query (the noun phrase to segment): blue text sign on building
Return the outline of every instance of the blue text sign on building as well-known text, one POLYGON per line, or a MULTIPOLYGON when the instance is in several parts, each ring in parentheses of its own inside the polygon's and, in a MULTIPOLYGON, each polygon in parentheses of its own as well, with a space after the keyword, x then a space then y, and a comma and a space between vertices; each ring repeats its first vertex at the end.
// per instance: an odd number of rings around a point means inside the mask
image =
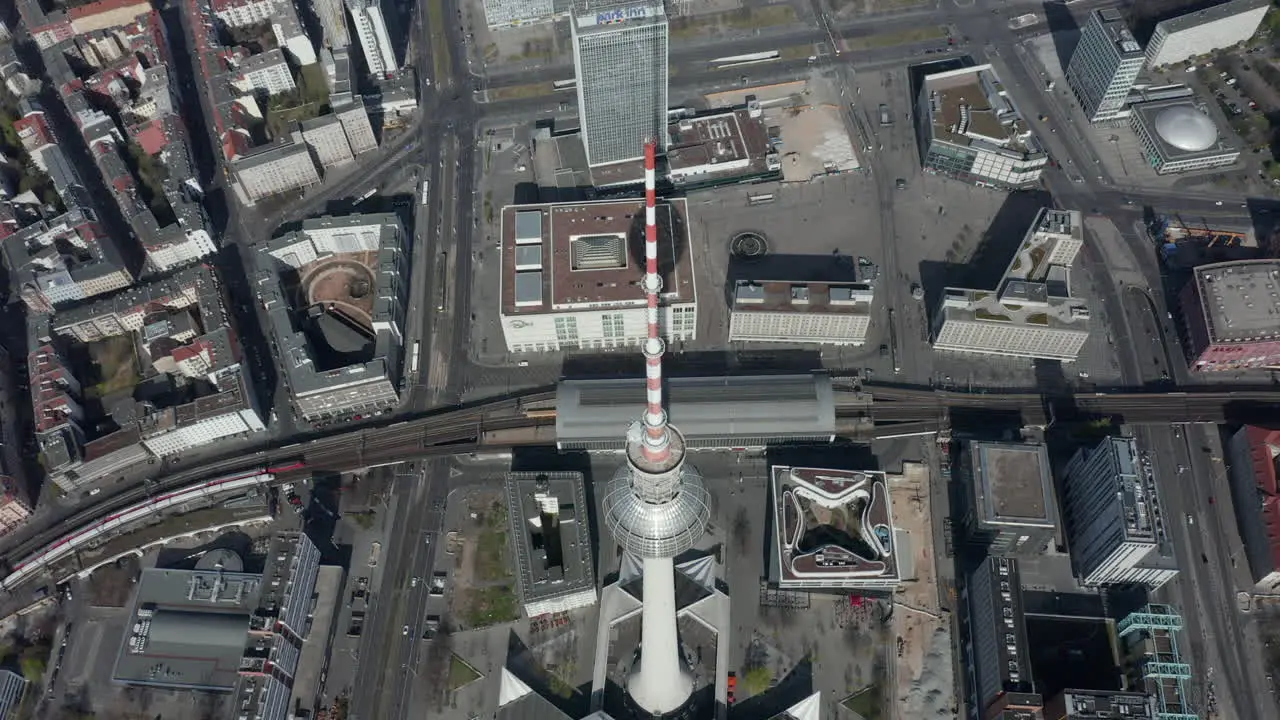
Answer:
POLYGON ((647 17, 647 8, 642 6, 634 7, 620 8, 598 13, 596 19, 596 24, 607 24, 636 19, 641 19, 647 17))

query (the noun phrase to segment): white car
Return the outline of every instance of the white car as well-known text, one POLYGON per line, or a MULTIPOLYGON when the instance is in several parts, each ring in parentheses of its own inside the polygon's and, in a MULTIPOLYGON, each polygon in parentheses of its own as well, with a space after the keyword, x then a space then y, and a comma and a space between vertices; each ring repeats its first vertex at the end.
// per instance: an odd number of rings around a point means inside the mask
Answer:
POLYGON ((413 577, 411 581, 411 587, 415 588, 419 585, 420 581, 420 577, 413 577))
POLYGON ((403 625, 402 635, 406 636, 409 635, 410 629, 409 625, 403 625))
POLYGON ((1193 526, 1195 523, 1194 518, 1189 512, 1186 516, 1186 520, 1188 524, 1193 526))

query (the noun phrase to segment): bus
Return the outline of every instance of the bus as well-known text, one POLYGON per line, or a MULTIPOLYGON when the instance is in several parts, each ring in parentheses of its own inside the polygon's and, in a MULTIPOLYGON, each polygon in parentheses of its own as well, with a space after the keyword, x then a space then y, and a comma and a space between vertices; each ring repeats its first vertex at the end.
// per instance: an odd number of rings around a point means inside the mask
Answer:
POLYGON ((558 91, 567 90, 572 90, 576 89, 576 79, 569 79, 565 80, 553 81, 553 89, 558 91))
POLYGON ((354 205, 358 205, 371 198, 376 194, 378 188, 372 188, 355 199, 353 202, 354 205))
POLYGON ((774 194, 770 193, 761 193, 763 194, 749 195, 747 197, 749 206, 755 206, 772 203, 776 200, 774 194))
POLYGON ((412 350, 410 366, 410 370, 411 374, 417 374, 419 367, 420 341, 415 340, 412 350))
POLYGON ((448 267, 447 258, 447 252, 441 252, 438 259, 437 278, 437 286, 439 295, 438 299, 437 308, 437 312, 443 312, 445 308, 447 297, 447 271, 448 267))
POLYGON ((423 179, 421 191, 421 205, 425 207, 429 205, 429 199, 430 181, 428 177, 423 179))

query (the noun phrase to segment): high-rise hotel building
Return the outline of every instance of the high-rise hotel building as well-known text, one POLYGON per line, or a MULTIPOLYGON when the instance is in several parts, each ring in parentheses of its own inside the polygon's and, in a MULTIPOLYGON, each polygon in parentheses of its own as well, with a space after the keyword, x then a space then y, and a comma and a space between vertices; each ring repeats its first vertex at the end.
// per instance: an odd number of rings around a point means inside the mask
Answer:
POLYGON ((646 142, 657 141, 659 151, 665 151, 667 142, 668 76, 668 23, 661 0, 577 0, 571 22, 580 122, 588 163, 592 168, 630 161, 640 162, 646 142))

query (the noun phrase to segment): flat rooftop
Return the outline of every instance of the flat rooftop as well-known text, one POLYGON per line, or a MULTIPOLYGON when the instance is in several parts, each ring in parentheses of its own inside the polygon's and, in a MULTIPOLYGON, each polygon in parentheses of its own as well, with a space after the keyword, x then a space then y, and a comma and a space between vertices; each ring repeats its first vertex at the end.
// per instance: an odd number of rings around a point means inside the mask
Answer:
POLYGON ((1206 102, 1190 97, 1181 97, 1134 104, 1130 110, 1158 148, 1161 156, 1167 161, 1181 161, 1241 152, 1243 144, 1231 128, 1228 120, 1216 102, 1206 102), (1168 139, 1161 120, 1162 116, 1169 117, 1179 113, 1192 117, 1198 115, 1206 117, 1212 122, 1212 130, 1205 128, 1198 130, 1199 134, 1191 136, 1185 135, 1189 131, 1170 128, 1166 131, 1176 133, 1168 139), (1183 147, 1168 140, 1178 141, 1183 147))
POLYGON ((677 173, 694 167, 721 165, 726 167, 724 174, 743 174, 767 171, 766 155, 772 150, 765 125, 761 118, 752 118, 746 108, 728 112, 682 119, 668 125, 669 142, 666 154, 667 169, 677 173))
MULTIPOLYGON (((502 314, 511 316, 605 307, 642 307, 647 302, 640 283, 644 274, 645 205, 643 200, 506 206, 502 212, 502 314)), ((693 268, 686 224, 687 206, 683 199, 660 201, 656 210, 659 250, 659 273, 663 280, 663 303, 668 305, 695 301, 693 268)))
POLYGON ((944 288, 941 310, 948 319, 990 321, 1058 329, 1076 329, 1087 333, 1090 316, 1086 302, 1072 294, 1070 270, 1083 243, 1082 218, 1080 211, 1043 208, 1030 226, 996 289, 944 288))
POLYGON ((735 286, 733 311, 738 312, 778 312, 864 315, 869 314, 874 296, 874 289, 871 283, 836 283, 777 281, 761 281, 739 280, 735 286))
POLYGON ((112 680, 123 683, 178 688, 229 690, 235 686, 253 612, 259 601, 261 576, 254 574, 198 570, 152 569, 144 570, 138 584, 134 608, 116 662, 112 680))
POLYGON ((1231 1, 1162 21, 1157 25, 1157 29, 1162 28, 1171 33, 1214 22, 1240 14, 1268 8, 1272 4, 1267 0, 1229 0, 1231 1))
MULTIPOLYGON (((805 375, 698 377, 673 377, 666 380, 670 422, 680 430, 690 446, 699 446, 699 441, 726 438, 812 438, 833 436, 835 432, 834 396, 829 376, 818 373, 805 375)), ((556 437, 561 446, 579 445, 621 448, 625 443, 625 429, 642 415, 645 405, 645 379, 637 378, 591 380, 563 380, 557 387, 556 437)))
POLYGON ((591 549, 589 514, 583 475, 576 472, 511 472, 504 478, 521 599, 525 604, 595 588, 594 568, 591 549))
POLYGON ((1195 282, 1211 343, 1253 343, 1280 339, 1280 259, 1262 259, 1235 261, 1201 266, 1195 270, 1195 282))
POLYGON ((980 521, 987 524, 1010 524, 1040 526, 1054 526, 1052 507, 1052 481, 1047 450, 1045 445, 997 442, 974 442, 971 446, 975 491, 977 495, 980 521))
POLYGON ((775 535, 773 539, 777 576, 769 578, 785 586, 789 583, 808 583, 835 587, 880 586, 896 584, 899 574, 894 545, 895 538, 887 484, 884 472, 774 466, 771 470, 775 535))
POLYGON ((1043 151, 990 64, 935 73, 924 78, 924 92, 928 94, 932 135, 937 139, 963 146, 979 144, 996 151, 1003 150, 1019 157, 1043 151))
POLYGON ((1130 31, 1122 13, 1116 8, 1104 8, 1093 11, 1093 16, 1101 26, 1109 42, 1114 45, 1117 53, 1122 59, 1130 58, 1136 56, 1143 56, 1144 52, 1141 46, 1130 31))

